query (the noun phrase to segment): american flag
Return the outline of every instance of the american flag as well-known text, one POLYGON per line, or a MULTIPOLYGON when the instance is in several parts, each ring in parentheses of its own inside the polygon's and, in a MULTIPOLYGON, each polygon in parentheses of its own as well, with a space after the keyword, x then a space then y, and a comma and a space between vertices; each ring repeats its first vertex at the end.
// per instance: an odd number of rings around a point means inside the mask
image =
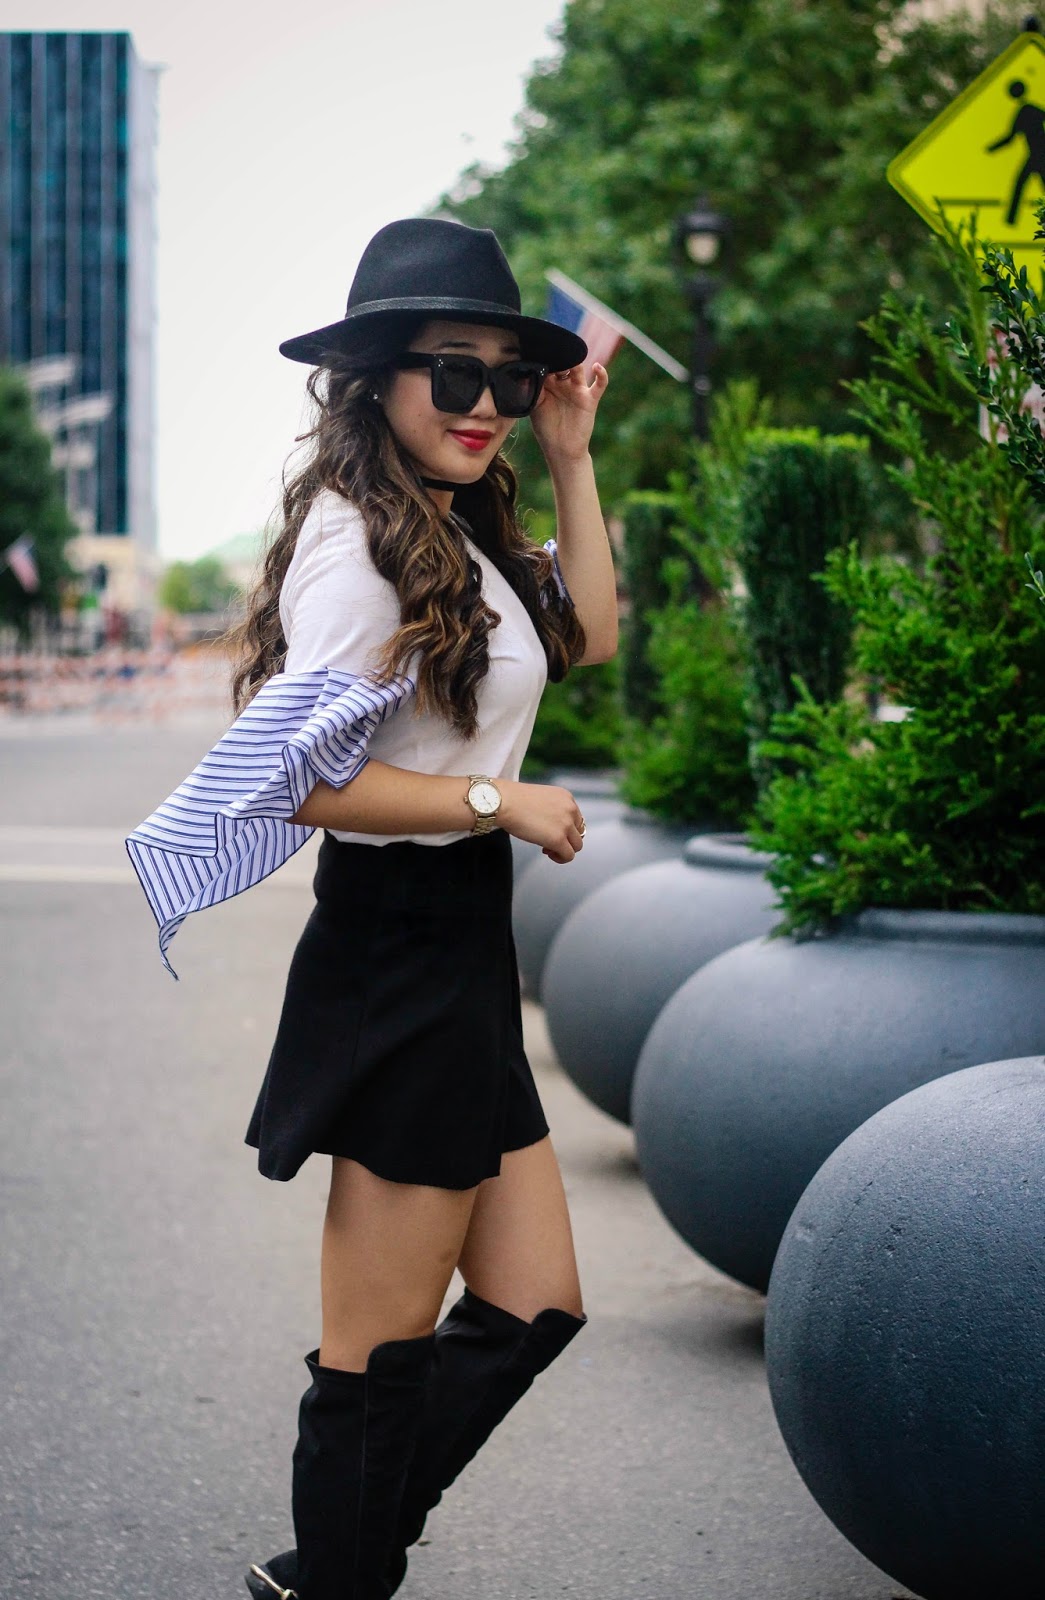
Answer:
POLYGON ((622 341, 626 339, 648 356, 678 381, 686 382, 689 374, 685 368, 632 324, 618 315, 564 274, 551 269, 545 275, 550 285, 546 315, 547 319, 579 335, 587 343, 589 352, 585 365, 586 379, 591 380, 593 363, 599 361, 606 367, 622 341))
POLYGON ((34 555, 33 540, 27 535, 23 535, 4 550, 1 560, 9 566, 24 590, 34 592, 39 589, 40 583, 39 575, 34 555))

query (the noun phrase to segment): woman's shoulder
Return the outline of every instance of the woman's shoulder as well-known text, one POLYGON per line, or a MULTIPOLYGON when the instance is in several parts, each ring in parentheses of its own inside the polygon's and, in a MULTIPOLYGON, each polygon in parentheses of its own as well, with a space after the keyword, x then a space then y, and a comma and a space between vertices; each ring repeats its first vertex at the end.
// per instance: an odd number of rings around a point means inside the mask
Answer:
POLYGON ((331 606, 339 611, 347 602, 387 609, 390 596, 394 600, 394 589, 372 564, 364 519, 357 506, 332 490, 322 489, 317 493, 300 528, 294 551, 284 576, 279 597, 281 619, 285 634, 292 627, 294 614, 303 606, 312 611, 317 606, 331 606))
POLYGON ((317 492, 302 523, 284 579, 284 588, 293 588, 336 571, 351 573, 357 581, 366 577, 376 584, 380 579, 371 559, 365 521, 358 507, 335 491, 324 488, 317 492))
POLYGON ((322 546, 331 543, 359 550, 366 550, 366 528, 364 518, 358 506, 333 489, 323 487, 316 493, 301 526, 295 548, 295 558, 302 559, 322 546))

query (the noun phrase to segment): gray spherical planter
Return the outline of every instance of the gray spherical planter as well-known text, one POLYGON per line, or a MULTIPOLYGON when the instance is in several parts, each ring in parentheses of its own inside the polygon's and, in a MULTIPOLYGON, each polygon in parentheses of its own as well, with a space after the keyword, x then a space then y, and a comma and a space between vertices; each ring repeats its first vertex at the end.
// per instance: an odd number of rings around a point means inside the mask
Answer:
POLYGON ((964 1600, 1045 1594, 1045 1145, 1045 1059, 1038 1057, 976 1065, 910 1092, 868 1120, 837 1149, 807 1187, 790 1221, 773 1270, 767 1307, 766 1354, 771 1395, 784 1439, 802 1477, 826 1514, 866 1557, 927 1600, 964 1600))
POLYGON ((643 1043, 659 1011, 681 983, 702 965, 736 944, 767 932, 780 916, 764 874, 772 858, 747 846, 743 834, 721 833, 691 837, 680 857, 631 869, 591 892, 568 916, 552 942, 544 968, 540 995, 556 1056, 570 1078, 594 1104, 624 1124, 629 1122, 633 1076, 643 1043))
MULTIPOLYGON (((693 830, 689 827, 672 827, 640 811, 627 810, 620 816, 588 825, 583 848, 569 863, 555 863, 541 853, 528 865, 515 884, 513 903, 513 927, 522 983, 527 993, 536 997, 540 992, 541 975, 551 942, 567 915, 592 891, 615 876, 637 866, 680 854, 693 830)), ((586 823, 590 815, 582 801, 586 823)))
POLYGON ((666 1218, 698 1253, 738 1280, 764 1291, 786 1223, 808 1181, 845 1137, 880 1108, 923 1083, 982 1060, 1034 1053, 1045 1043, 1045 916, 870 910, 845 920, 828 936, 799 942, 790 938, 750 940, 718 957, 685 982, 662 1010, 649 1033, 636 1069, 631 1108, 639 1165, 666 1218))
MULTIPOLYGON (((627 804, 617 795, 617 775, 612 773, 578 770, 554 770, 543 781, 567 788, 581 804, 586 823, 616 818, 628 810, 627 804)), ((524 870, 543 853, 540 845, 511 836, 514 879, 518 882, 524 870)))

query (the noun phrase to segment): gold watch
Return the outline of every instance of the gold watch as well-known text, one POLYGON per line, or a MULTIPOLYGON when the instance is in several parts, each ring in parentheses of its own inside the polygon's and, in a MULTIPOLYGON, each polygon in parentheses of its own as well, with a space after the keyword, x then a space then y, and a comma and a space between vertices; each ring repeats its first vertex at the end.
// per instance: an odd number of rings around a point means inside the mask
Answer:
POLYGON ((477 836, 490 832, 495 826, 495 816, 502 803, 502 794, 489 776, 480 774, 470 774, 466 800, 477 818, 472 831, 477 836))

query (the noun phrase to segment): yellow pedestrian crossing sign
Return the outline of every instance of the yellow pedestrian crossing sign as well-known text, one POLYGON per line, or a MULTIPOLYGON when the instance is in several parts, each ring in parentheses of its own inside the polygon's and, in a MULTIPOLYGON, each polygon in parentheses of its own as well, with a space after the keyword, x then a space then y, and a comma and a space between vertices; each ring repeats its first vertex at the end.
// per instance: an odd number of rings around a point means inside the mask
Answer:
POLYGON ((1045 269, 1045 242, 1033 239, 1037 224, 1035 205, 1045 197, 1045 39, 1037 32, 1026 32, 1014 41, 886 168, 889 182, 932 226, 939 228, 939 206, 951 224, 975 216, 978 239, 1011 247, 1017 268, 1025 265, 1035 287, 1045 269))

